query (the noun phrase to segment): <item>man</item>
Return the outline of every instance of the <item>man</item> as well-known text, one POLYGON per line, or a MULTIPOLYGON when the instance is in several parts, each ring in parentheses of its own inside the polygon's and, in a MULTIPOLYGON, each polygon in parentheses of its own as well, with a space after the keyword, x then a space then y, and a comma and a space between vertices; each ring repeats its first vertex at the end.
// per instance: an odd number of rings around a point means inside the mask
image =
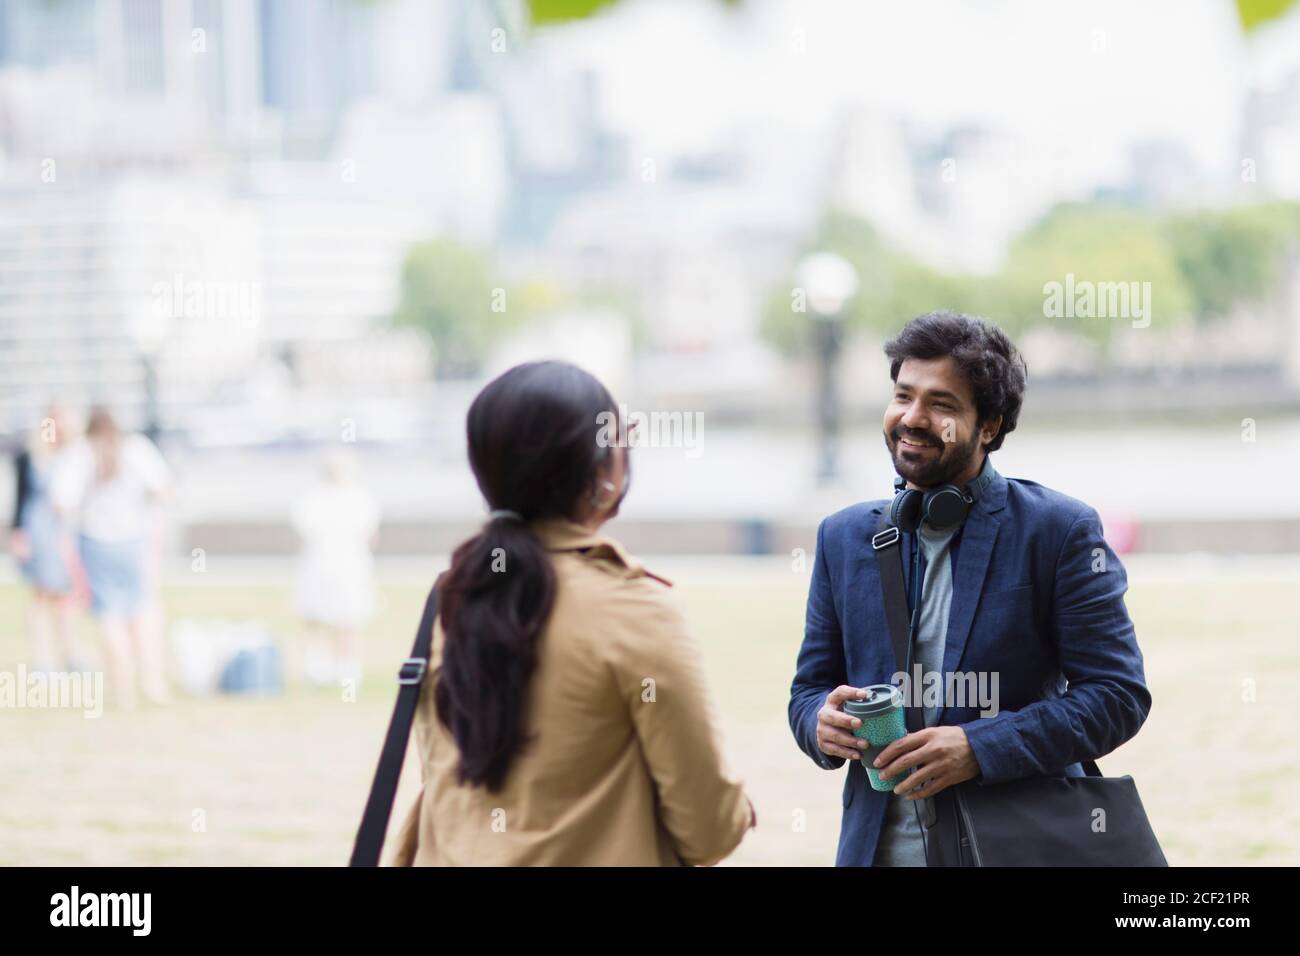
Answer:
MULTIPOLYGON (((900 680, 881 587, 879 558, 871 546, 890 501, 858 503, 825 519, 819 528, 803 641, 791 690, 789 721, 799 747, 824 770, 848 764, 837 865, 927 866, 927 828, 939 820, 959 833, 951 787, 969 780, 983 786, 1035 775, 1085 775, 1080 762, 1105 755, 1135 735, 1151 709, 1142 658, 1124 602, 1127 574, 1104 538, 1095 509, 1031 481, 1001 477, 988 457, 1017 425, 1026 379, 1025 365, 1005 333, 981 319, 938 311, 912 320, 885 348, 894 388, 883 418, 884 437, 897 474, 918 493, 950 484, 965 491, 970 509, 955 527, 935 527, 927 520, 902 538, 902 559, 915 620, 911 659, 926 674, 940 672, 945 689, 953 672, 977 675, 997 693, 993 706, 977 700, 906 701, 923 713, 924 725, 885 748, 875 763, 895 785, 893 793, 873 790, 860 757, 868 742, 852 736, 858 722, 840 709, 866 685, 894 683, 918 695, 900 680)), ((955 862, 930 846, 929 866, 955 862)))

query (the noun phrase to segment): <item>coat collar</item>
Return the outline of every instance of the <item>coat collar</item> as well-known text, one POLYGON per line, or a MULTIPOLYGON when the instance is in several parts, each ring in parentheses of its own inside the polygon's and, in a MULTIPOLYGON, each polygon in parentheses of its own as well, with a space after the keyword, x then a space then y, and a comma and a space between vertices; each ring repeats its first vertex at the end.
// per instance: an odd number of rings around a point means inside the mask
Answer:
MULTIPOLYGON (((990 514, 1003 510, 1007 498, 1008 484, 1007 479, 994 469, 992 480, 980 496, 972 511, 981 510, 990 514)), ((991 458, 987 458, 986 462, 991 466, 991 458)))
POLYGON ((610 560, 624 568, 628 577, 649 576, 671 587, 671 581, 645 568, 641 562, 630 554, 620 542, 566 518, 548 517, 530 522, 530 527, 542 542, 545 549, 552 552, 573 551, 582 552, 585 556, 610 560))

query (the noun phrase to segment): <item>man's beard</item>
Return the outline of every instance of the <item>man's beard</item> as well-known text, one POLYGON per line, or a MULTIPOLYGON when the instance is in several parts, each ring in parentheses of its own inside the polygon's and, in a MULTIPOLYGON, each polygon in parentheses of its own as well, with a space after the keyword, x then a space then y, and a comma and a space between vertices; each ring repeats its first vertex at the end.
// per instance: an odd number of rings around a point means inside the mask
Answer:
POLYGON ((945 443, 928 434, 905 430, 899 425, 883 434, 897 474, 915 485, 926 488, 935 487, 950 483, 970 465, 979 447, 979 434, 974 432, 969 442, 963 445, 955 443, 945 443), (906 447, 899 440, 904 434, 911 440, 925 443, 940 449, 937 453, 921 452, 919 456, 909 452, 909 457, 904 457, 903 451, 906 447))

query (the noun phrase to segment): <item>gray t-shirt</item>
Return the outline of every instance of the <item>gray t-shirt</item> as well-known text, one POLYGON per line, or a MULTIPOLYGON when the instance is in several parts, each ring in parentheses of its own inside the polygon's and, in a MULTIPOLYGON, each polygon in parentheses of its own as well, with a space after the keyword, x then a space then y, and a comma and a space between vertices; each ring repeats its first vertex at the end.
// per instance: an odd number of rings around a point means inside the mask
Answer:
MULTIPOLYGON (((951 560, 951 545, 956 529, 939 532, 922 523, 917 536, 925 562, 920 611, 913 653, 913 671, 918 662, 924 674, 942 671, 950 604, 953 591, 951 560)), ((890 793, 873 866, 927 866, 920 818, 932 823, 934 818, 933 799, 910 800, 890 793)), ((924 726, 932 726, 937 718, 939 707, 923 707, 924 726)), ((924 686, 911 689, 913 694, 920 694, 924 686)), ((901 775, 894 782, 902 782, 901 775)))

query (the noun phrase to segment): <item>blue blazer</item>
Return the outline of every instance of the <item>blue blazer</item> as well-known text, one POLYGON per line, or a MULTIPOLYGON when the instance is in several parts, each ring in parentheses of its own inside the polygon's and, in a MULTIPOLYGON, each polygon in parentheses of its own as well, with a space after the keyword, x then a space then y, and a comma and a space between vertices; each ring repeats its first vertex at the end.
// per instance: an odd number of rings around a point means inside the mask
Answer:
MULTIPOLYGON (((980 706, 940 708, 936 724, 963 726, 981 771, 978 786, 1046 774, 1084 775, 1080 762, 1105 755, 1135 735, 1150 712, 1151 698, 1145 683, 1143 660, 1123 598, 1128 586, 1125 569, 1104 539, 1098 513, 1086 504, 1033 482, 996 476, 971 508, 957 546, 943 672, 999 672, 998 714, 980 717, 980 706)), ((834 687, 889 683, 897 668, 886 619, 876 557, 870 544, 888 500, 857 504, 828 517, 819 525, 805 628, 789 702, 789 724, 799 747, 823 770, 850 764, 843 788, 843 812, 836 866, 872 865, 889 794, 872 789, 860 761, 828 756, 816 742, 817 713, 834 687)), ((904 535, 904 566, 910 573, 913 536, 904 535)))

